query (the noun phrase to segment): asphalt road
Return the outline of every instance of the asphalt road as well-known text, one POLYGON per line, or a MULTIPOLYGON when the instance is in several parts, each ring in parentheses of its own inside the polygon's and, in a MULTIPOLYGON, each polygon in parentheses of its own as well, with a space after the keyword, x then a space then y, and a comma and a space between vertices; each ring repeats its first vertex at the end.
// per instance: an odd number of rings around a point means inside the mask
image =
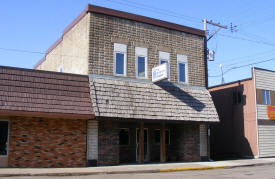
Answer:
POLYGON ((142 179, 146 178, 151 179, 182 179, 180 178, 189 179, 275 179, 275 164, 273 165, 269 165, 249 167, 241 167, 229 169, 222 169, 206 170, 194 171, 174 172, 156 173, 134 174, 111 174, 101 175, 79 176, 74 176, 54 177, 6 177, 0 179, 91 179, 89 178, 96 179, 142 179))

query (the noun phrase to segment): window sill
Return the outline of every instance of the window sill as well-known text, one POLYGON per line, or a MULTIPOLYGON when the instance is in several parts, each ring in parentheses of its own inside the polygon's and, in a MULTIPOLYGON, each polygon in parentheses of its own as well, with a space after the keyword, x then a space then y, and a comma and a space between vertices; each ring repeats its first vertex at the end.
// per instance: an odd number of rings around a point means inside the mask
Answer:
POLYGON ((178 80, 178 84, 184 85, 188 85, 190 83, 186 82, 179 82, 178 80))
POLYGON ((114 74, 114 76, 123 77, 127 77, 127 75, 125 74, 114 74))

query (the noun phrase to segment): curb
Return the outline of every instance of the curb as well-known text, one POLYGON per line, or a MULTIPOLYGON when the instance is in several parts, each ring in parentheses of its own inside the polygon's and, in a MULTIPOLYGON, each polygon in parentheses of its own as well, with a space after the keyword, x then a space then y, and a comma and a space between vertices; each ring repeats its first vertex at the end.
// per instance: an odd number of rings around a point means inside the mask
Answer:
POLYGON ((225 166, 208 166, 204 167, 195 167, 183 168, 179 168, 163 169, 158 170, 161 172, 170 172, 179 171, 183 171, 198 170, 203 170, 218 169, 224 169, 227 167, 225 166))
POLYGON ((29 176, 79 176, 92 175, 111 174, 125 174, 144 173, 154 173, 171 172, 184 171, 201 170, 205 170, 224 169, 228 169, 242 167, 265 166, 263 165, 266 165, 275 164, 275 162, 268 162, 264 163, 254 164, 249 164, 230 166, 212 166, 198 167, 178 168, 159 169, 145 170, 134 170, 114 171, 109 171, 81 172, 74 172, 68 173, 70 172, 60 173, 24 173, 20 174, 16 173, 10 174, 0 174, 0 177, 10 177, 29 176))

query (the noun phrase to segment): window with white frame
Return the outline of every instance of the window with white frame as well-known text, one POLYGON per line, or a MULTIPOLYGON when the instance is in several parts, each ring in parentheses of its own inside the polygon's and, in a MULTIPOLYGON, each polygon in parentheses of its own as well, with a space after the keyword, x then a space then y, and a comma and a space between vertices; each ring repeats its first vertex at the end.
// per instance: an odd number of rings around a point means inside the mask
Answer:
POLYGON ((262 96, 263 104, 268 105, 272 104, 270 102, 270 91, 268 90, 262 90, 262 96))
POLYGON ((188 68, 187 57, 186 55, 178 54, 177 53, 177 57, 178 71, 178 82, 181 83, 188 83, 188 68))
POLYGON ((124 44, 114 43, 114 74, 117 75, 121 75, 126 76, 127 64, 127 45, 124 44))
POLYGON ((139 47, 135 47, 136 64, 136 77, 139 78, 147 78, 147 59, 148 49, 146 48, 139 47))
POLYGON ((167 63, 168 80, 170 80, 170 53, 161 51, 159 51, 159 64, 162 64, 167 63))

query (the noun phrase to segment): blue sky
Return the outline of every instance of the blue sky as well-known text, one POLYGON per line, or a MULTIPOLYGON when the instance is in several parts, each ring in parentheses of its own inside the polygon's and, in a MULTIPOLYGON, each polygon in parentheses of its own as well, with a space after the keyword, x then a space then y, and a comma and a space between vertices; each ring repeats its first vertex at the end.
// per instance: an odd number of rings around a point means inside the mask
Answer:
MULTIPOLYGON (((183 0, 141 0, 137 1, 131 0, 23 0, 4 0, 0 2, 0 65, 30 68, 44 56, 44 52, 61 36, 62 32, 65 28, 85 7, 89 3, 115 9, 129 12, 193 27, 203 29, 202 19, 212 20, 230 27, 230 23, 237 26, 233 31, 221 29, 212 39, 208 41, 208 48, 215 51, 215 61, 208 61, 209 79, 209 85, 221 84, 221 75, 220 64, 222 64, 224 73, 225 82, 233 81, 251 77, 251 67, 254 66, 271 70, 275 70, 275 38, 274 34, 275 24, 275 12, 274 14, 275 1, 269 0, 262 1, 258 0, 233 0, 229 1, 223 0, 201 0, 197 1, 183 0)), ((209 25, 208 27, 210 35, 216 28, 209 25)))

